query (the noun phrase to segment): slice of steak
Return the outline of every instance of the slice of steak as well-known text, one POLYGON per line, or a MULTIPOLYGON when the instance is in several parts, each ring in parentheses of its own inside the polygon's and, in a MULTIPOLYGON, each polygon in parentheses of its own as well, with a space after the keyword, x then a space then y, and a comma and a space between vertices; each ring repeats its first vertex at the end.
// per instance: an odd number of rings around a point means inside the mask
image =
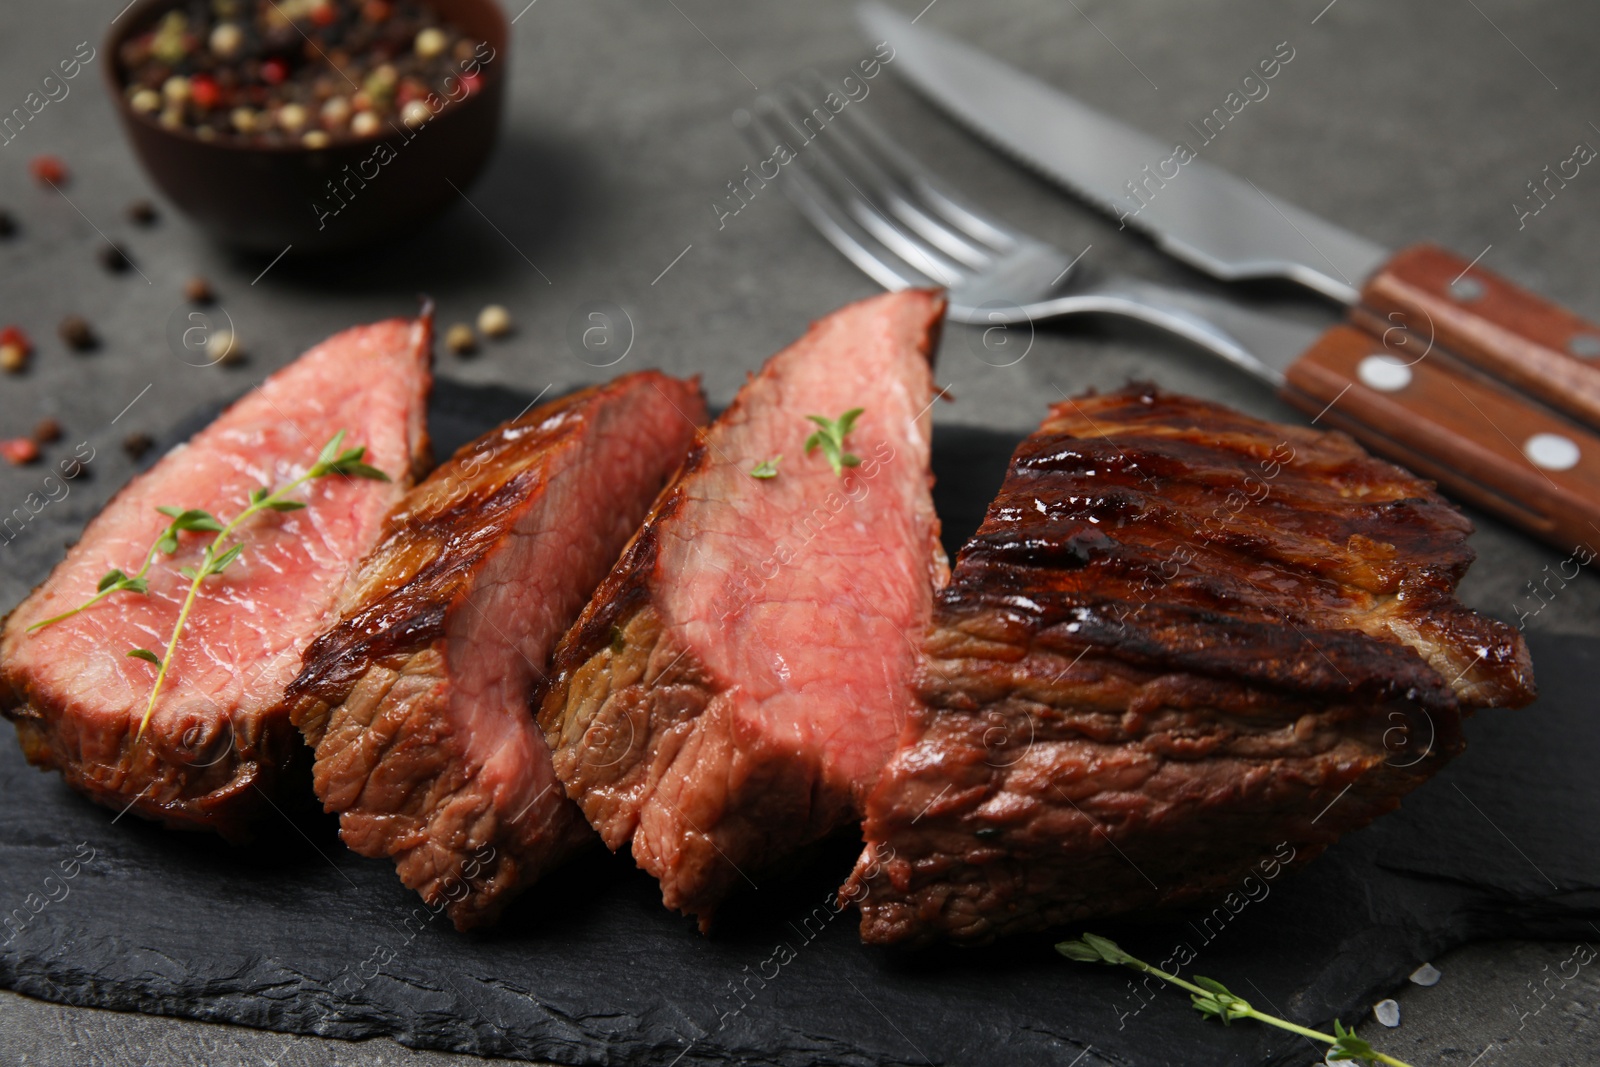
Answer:
POLYGON ((922 704, 867 807, 865 852, 843 894, 860 903, 867 942, 986 941, 995 936, 1132 910, 1241 894, 1387 811, 1461 749, 1460 717, 1479 706, 1520 706, 1534 697, 1528 654, 1516 630, 1460 606, 1452 592, 1472 559, 1469 522, 1425 482, 1367 455, 1345 435, 1262 422, 1214 404, 1141 387, 1064 402, 1016 452, 1002 490, 938 598, 919 685, 922 704))
POLYGON ((632 374, 534 409, 465 446, 410 493, 388 518, 380 544, 361 565, 340 598, 338 621, 312 644, 291 691, 295 720, 315 750, 314 787, 327 810, 340 813, 342 839, 361 855, 394 857, 402 881, 436 907, 444 901, 458 929, 492 922, 514 895, 593 835, 553 774, 548 749, 529 702, 555 643, 581 610, 686 454, 706 411, 697 384, 652 372, 632 374))
POLYGON ((539 718, 554 752, 556 772, 611 849, 631 842, 635 860, 660 881, 666 905, 699 916, 703 930, 720 900, 797 850, 850 820, 893 749, 912 701, 911 680, 935 585, 947 576, 930 495, 931 360, 945 304, 937 294, 913 291, 870 298, 829 315, 765 365, 696 445, 687 464, 559 648, 539 718), (806 453, 812 414, 831 420, 855 408, 864 409, 843 444, 861 463, 835 474, 821 449, 806 453))
POLYGON ((28 760, 60 771, 68 784, 112 808, 130 810, 174 827, 212 829, 231 839, 244 839, 298 743, 283 697, 306 647, 353 565, 376 541, 384 516, 428 458, 424 411, 431 384, 431 320, 396 319, 347 330, 317 345, 224 411, 214 422, 124 487, 92 522, 61 564, 7 619, 0 641, 0 709, 15 721, 28 760), (391 483, 333 474, 295 492, 305 509, 256 515, 238 530, 246 551, 224 574, 207 577, 190 613, 147 730, 136 738, 157 671, 154 665, 126 655, 131 648, 164 649, 189 587, 178 568, 197 565, 213 533, 183 533, 176 556, 157 556, 146 595, 120 591, 78 615, 29 634, 27 627, 87 601, 107 571, 137 572, 148 548, 170 521, 157 507, 204 508, 226 522, 243 511, 254 488, 283 485, 307 471, 323 444, 341 429, 349 446, 366 446, 366 461, 389 475, 391 483))

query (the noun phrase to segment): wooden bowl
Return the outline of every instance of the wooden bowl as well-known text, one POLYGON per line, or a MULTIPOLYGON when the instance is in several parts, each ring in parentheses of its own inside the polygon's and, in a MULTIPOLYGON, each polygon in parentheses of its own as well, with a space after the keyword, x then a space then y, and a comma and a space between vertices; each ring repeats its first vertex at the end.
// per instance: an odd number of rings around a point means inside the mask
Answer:
POLYGON ((249 146, 200 139, 187 129, 170 129, 129 104, 120 47, 126 39, 153 26, 167 11, 184 6, 183 0, 137 0, 105 39, 107 87, 135 153, 154 183, 177 207, 218 240, 237 247, 277 254, 291 244, 295 253, 349 249, 422 222, 453 202, 480 171, 496 141, 507 75, 509 27, 495 0, 427 0, 443 19, 493 47, 493 57, 482 65, 482 86, 465 99, 448 105, 418 130, 401 129, 387 137, 336 143, 319 149, 300 146, 249 146))

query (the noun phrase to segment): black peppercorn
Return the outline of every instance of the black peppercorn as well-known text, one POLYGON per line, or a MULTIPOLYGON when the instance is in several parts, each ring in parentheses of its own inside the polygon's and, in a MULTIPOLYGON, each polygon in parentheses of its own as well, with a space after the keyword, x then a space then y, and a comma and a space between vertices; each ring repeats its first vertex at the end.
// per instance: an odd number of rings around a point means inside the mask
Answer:
POLYGON ((204 277, 195 276, 186 283, 184 291, 186 299, 196 304, 210 304, 214 299, 214 293, 209 283, 204 277))
POLYGON ((69 315, 62 320, 58 328, 59 337, 72 349, 82 351, 92 349, 97 343, 97 339, 88 321, 80 315, 69 315))
POLYGON ((155 444, 149 435, 137 432, 127 436, 122 443, 123 448, 130 458, 136 461, 143 457, 155 444))
POLYGON ((102 247, 99 253, 99 259, 102 266, 108 271, 114 273, 125 273, 132 265, 131 259, 117 246, 109 243, 102 247))

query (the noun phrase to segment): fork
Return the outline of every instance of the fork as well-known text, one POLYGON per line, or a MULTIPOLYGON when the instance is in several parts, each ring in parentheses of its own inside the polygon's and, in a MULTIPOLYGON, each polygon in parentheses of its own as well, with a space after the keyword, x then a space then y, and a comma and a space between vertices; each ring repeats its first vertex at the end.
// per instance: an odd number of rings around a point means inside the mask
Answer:
MULTIPOLYGON (((949 318, 972 325, 1007 326, 1085 314, 1113 315, 1136 320, 1189 341, 1280 387, 1285 377, 1263 349, 1294 353, 1304 350, 1322 330, 1252 311, 1215 298, 1126 276, 1089 274, 1074 258, 1047 243, 1022 235, 970 205, 864 115, 848 104, 836 114, 797 84, 786 84, 733 115, 734 125, 763 156, 779 144, 800 144, 778 178, 790 198, 826 239, 862 271, 889 290, 928 286, 947 290, 949 318)), ((812 71, 808 77, 828 95, 821 76, 812 71)))
POLYGON ((1273 386, 1285 401, 1330 427, 1345 430, 1373 450, 1438 481, 1447 490, 1565 551, 1588 543, 1600 526, 1600 436, 1484 380, 1403 327, 1377 332, 1342 323, 1321 329, 1223 299, 1128 277, 1091 275, 1059 249, 1016 232, 968 204, 862 114, 859 104, 827 109, 828 87, 814 72, 807 79, 821 86, 821 95, 787 84, 734 115, 735 126, 764 154, 783 144, 795 158, 781 160, 779 180, 790 198, 837 250, 886 288, 935 287, 947 290, 950 318, 991 329, 1079 314, 1113 315, 1142 322, 1199 346, 1273 386))

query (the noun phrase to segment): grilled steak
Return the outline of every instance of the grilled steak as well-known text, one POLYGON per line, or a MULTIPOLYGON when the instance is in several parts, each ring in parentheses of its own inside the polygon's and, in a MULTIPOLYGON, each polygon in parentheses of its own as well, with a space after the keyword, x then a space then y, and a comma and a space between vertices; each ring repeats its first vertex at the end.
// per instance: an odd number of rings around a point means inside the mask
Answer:
POLYGON ((70 785, 112 808, 131 810, 175 827, 210 828, 232 839, 243 838, 297 744, 283 697, 309 641, 352 566, 376 541, 384 515, 411 482, 413 466, 426 460, 425 405, 430 386, 431 322, 394 319, 340 333, 312 349, 227 409, 216 421, 124 488, 90 524, 62 563, 8 618, 0 642, 0 708, 15 721, 28 760, 59 771, 70 785), (184 533, 176 556, 157 556, 146 595, 120 591, 74 617, 29 634, 27 627, 89 600, 102 576, 115 567, 133 575, 169 519, 157 506, 209 509, 225 522, 242 511, 253 488, 283 485, 309 468, 322 444, 342 429, 393 482, 329 475, 297 491, 306 509, 257 515, 238 531, 247 551, 223 574, 207 578, 190 614, 145 736, 136 740, 157 667, 126 655, 130 648, 164 649, 189 585, 178 568, 197 564, 214 534, 184 533))
POLYGON ((294 718, 315 750, 314 787, 327 810, 340 813, 341 837, 359 854, 394 857, 402 880, 435 906, 444 900, 459 929, 491 922, 513 896, 592 834, 552 773, 550 754, 528 704, 551 649, 607 572, 684 456, 705 415, 697 384, 644 371, 534 409, 465 446, 408 495, 390 516, 378 546, 359 568, 340 598, 338 622, 312 644, 293 688, 294 718))
POLYGON ((630 841, 635 860, 661 882, 665 904, 700 917, 703 930, 726 893, 850 819, 894 747, 911 702, 910 680, 936 583, 946 576, 930 494, 928 410, 933 393, 930 363, 944 304, 935 294, 917 291, 875 297, 835 312, 766 364, 695 446, 685 467, 557 651, 539 720, 553 749, 556 772, 610 848, 630 841), (835 474, 822 450, 806 453, 810 414, 834 419, 853 408, 865 409, 843 443, 861 463, 835 474), (775 477, 751 474, 770 460, 775 477))
POLYGON ((1005 484, 937 600, 919 685, 922 704, 867 807, 865 851, 843 895, 860 903, 867 942, 985 941, 1004 934, 1158 905, 1176 905, 1237 891, 1255 864, 1305 863, 1341 835, 1390 810, 1461 748, 1460 718, 1477 707, 1524 705, 1534 694, 1527 651, 1514 629, 1461 607, 1452 592, 1472 559, 1468 522, 1427 483, 1368 456, 1344 435, 1270 424, 1200 401, 1136 388, 1062 403, 1014 455, 1005 484))

